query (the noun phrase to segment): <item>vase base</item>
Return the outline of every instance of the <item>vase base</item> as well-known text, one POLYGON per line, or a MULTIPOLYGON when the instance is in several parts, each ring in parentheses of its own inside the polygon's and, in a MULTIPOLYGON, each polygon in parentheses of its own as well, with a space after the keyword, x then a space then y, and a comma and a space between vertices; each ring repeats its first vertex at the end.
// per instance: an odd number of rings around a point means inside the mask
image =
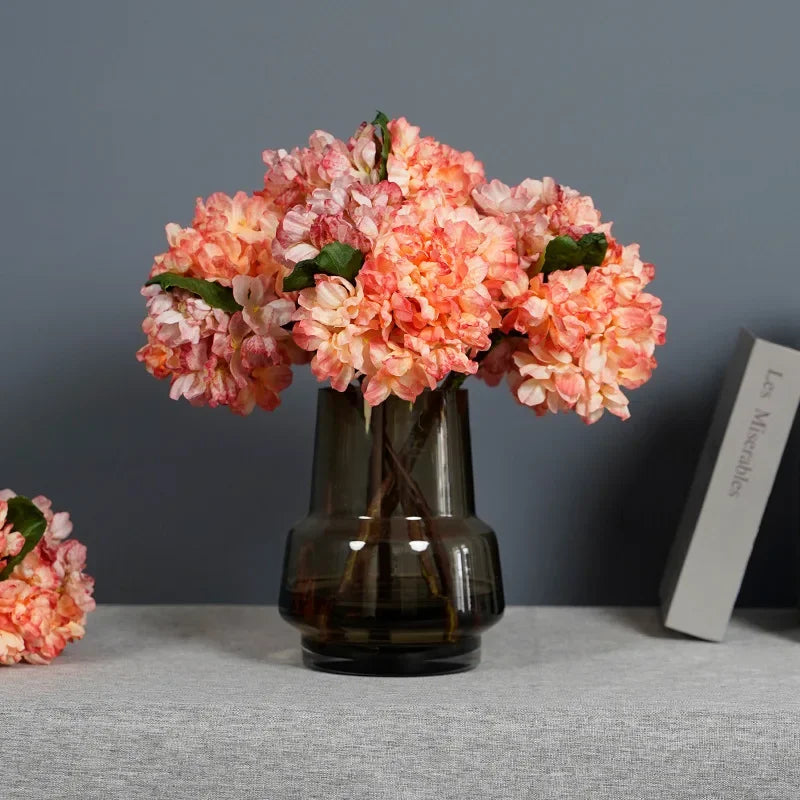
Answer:
POLYGON ((440 675, 467 671, 476 667, 480 660, 480 636, 465 636, 452 643, 429 646, 377 646, 323 643, 307 637, 302 638, 303 663, 311 669, 335 673, 368 676, 415 676, 440 675))

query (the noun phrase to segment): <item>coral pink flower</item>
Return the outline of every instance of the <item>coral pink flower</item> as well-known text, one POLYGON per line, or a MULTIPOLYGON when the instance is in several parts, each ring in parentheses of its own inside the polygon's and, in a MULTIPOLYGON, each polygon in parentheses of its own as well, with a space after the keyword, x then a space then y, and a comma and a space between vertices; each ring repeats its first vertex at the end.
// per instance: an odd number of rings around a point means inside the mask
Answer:
POLYGON ((237 386, 237 396, 235 402, 230 404, 233 411, 243 414, 250 413, 256 405, 266 410, 274 410, 280 403, 280 393, 291 384, 292 376, 290 364, 306 360, 292 340, 288 331, 274 326, 284 317, 273 318, 271 330, 263 327, 263 317, 256 316, 256 326, 260 330, 254 330, 243 312, 237 312, 231 319, 226 344, 228 351, 225 355, 225 362, 229 364, 230 372, 237 386))
POLYGON ((524 348, 528 341, 522 337, 515 337, 505 336, 492 346, 482 359, 476 376, 490 386, 497 386, 507 374, 514 370, 515 365, 514 360, 515 353, 524 348))
POLYGON ((358 274, 354 286, 341 278, 318 277, 315 288, 301 291, 293 336, 301 347, 316 351, 311 368, 320 380, 330 379, 333 387, 342 390, 357 375, 367 376, 363 389, 368 403, 375 406, 392 393, 411 401, 427 387, 432 388, 451 371, 470 374, 478 369, 471 355, 489 348, 491 331, 501 323, 496 298, 501 298, 507 277, 516 278, 517 267, 513 237, 505 226, 479 216, 473 208, 451 208, 432 201, 426 208, 408 203, 386 219, 369 257, 358 274))
POLYGON ((165 272, 174 272, 211 280, 230 286, 234 277, 240 275, 276 277, 282 269, 272 258, 271 247, 280 218, 263 197, 239 192, 232 197, 219 193, 212 194, 205 203, 201 197, 197 199, 195 214, 191 227, 183 228, 173 222, 165 227, 170 250, 155 257, 150 277, 165 272))
MULTIPOLYGON (((7 666, 21 661, 25 652, 25 641, 19 634, 0 628, 0 665, 7 666)), ((0 591, 3 589, 0 584, 0 591)))
POLYGON ((358 280, 354 286, 341 277, 318 278, 315 287, 303 290, 298 297, 299 308, 295 314, 296 323, 293 329, 293 337, 299 347, 309 351, 315 351, 311 364, 312 371, 320 381, 328 379, 336 391, 343 391, 357 373, 364 373, 368 368, 367 355, 370 341, 380 342, 379 303, 365 299, 362 286, 358 280))
POLYGON ((273 245, 273 257, 290 268, 301 260, 314 258, 325 245, 337 241, 347 244, 366 253, 370 251, 386 218, 402 204, 402 193, 397 185, 386 181, 370 185, 356 182, 347 184, 336 180, 330 189, 314 189, 305 205, 298 205, 287 212, 278 229, 273 245))
MULTIPOLYGON (((71 523, 66 513, 53 514, 50 501, 42 496, 32 499, 45 516, 47 527, 39 543, 14 569, 8 579, 0 582, 0 664, 13 664, 22 660, 36 664, 46 664, 61 653, 68 642, 83 638, 86 615, 94 609, 93 580, 84 573, 86 554, 85 546, 74 540, 66 540, 71 530, 71 523)), ((0 505, 15 494, 6 489, 0 505)))
POLYGON ((596 232, 610 233, 611 223, 601 223, 600 213, 596 210, 590 197, 580 194, 569 187, 556 184, 552 178, 545 178, 541 181, 528 179, 512 189, 498 180, 476 187, 471 195, 476 206, 482 213, 498 218, 513 231, 517 239, 520 262, 525 269, 536 273, 539 260, 548 243, 556 236, 567 235, 577 239, 585 234, 596 232))
POLYGON ((603 264, 587 272, 582 268, 552 273, 546 283, 541 275, 532 278, 529 292, 517 298, 517 305, 504 319, 503 328, 527 334, 527 350, 517 349, 513 356, 515 368, 508 377, 518 401, 542 413, 573 409, 588 422, 595 422, 606 410, 624 419, 629 416, 628 401, 621 388, 635 389, 647 381, 656 365, 654 349, 665 341, 666 321, 661 314, 661 301, 643 290, 654 274, 653 265, 640 261, 638 245, 622 246, 612 240, 603 264))
POLYGON ((387 161, 388 179, 400 186, 405 197, 412 199, 419 193, 435 188, 444 193, 448 205, 463 205, 469 203, 473 190, 485 182, 483 166, 470 152, 461 152, 430 137, 419 137, 419 127, 410 125, 404 117, 390 122, 388 127, 391 135, 391 152, 387 161))
POLYGON ((199 298, 183 290, 164 291, 157 286, 145 287, 142 292, 148 299, 148 314, 142 326, 149 342, 138 351, 137 357, 156 378, 170 378, 170 398, 184 398, 194 405, 227 406, 240 415, 249 414, 256 405, 271 411, 280 403, 279 393, 291 383, 291 363, 302 363, 305 359, 283 326, 290 322, 295 305, 292 301, 277 296, 271 288, 272 279, 262 275, 256 277, 236 276, 233 280, 234 297, 244 308, 232 315, 211 307, 199 298))

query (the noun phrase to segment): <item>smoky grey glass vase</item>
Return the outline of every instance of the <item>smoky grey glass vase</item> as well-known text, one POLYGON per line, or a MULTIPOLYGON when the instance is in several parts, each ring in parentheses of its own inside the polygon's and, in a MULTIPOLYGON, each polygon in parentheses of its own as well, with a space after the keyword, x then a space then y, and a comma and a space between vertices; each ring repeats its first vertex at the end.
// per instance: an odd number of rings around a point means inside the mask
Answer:
POLYGON ((357 386, 340 393, 330 389, 319 390, 310 512, 288 535, 279 603, 281 616, 301 631, 304 664, 314 669, 362 675, 423 675, 462 671, 475 667, 480 658, 480 635, 502 616, 504 601, 497 541, 492 529, 475 516, 467 394, 465 390, 425 391, 413 405, 394 396, 369 412, 357 386))

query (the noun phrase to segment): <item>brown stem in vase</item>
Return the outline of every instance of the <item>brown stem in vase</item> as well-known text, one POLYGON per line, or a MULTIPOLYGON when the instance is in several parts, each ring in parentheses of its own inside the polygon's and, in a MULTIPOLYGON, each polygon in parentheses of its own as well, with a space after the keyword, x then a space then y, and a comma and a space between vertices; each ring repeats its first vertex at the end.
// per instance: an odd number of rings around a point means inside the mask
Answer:
MULTIPOLYGON (((409 432, 399 454, 395 452, 396 464, 403 466, 403 472, 413 481, 410 474, 443 409, 446 395, 460 387, 469 375, 450 373, 440 387, 440 392, 435 395, 435 400, 424 409, 416 410, 409 432)), ((382 534, 386 520, 397 505, 400 498, 400 488, 397 469, 384 470, 384 478, 371 497, 359 529, 358 539, 366 544, 375 542, 382 534)), ((344 596, 353 583, 358 565, 363 563, 363 556, 359 559, 360 550, 349 553, 338 589, 328 597, 320 612, 319 622, 321 629, 327 629, 331 614, 336 601, 344 596)), ((443 567, 447 560, 439 538, 429 533, 428 537, 432 545, 434 560, 443 582, 448 582, 443 587, 444 596, 450 598, 449 574, 443 567)), ((478 354, 475 360, 480 362, 502 338, 498 335, 492 337, 492 344, 489 349, 478 354)), ((449 628, 454 629, 456 624, 455 611, 448 599, 449 628)), ((418 514, 430 525, 430 511, 418 514)), ((384 549, 384 569, 390 568, 390 564, 385 563, 386 553, 384 549)), ((380 463, 373 450, 373 464, 380 463)), ((417 495, 425 501, 417 486, 417 495)), ((363 414, 363 406, 359 405, 359 413, 363 414)))
POLYGON ((385 450, 400 478, 399 483, 402 502, 407 513, 410 517, 412 512, 416 512, 413 516, 420 516, 419 520, 409 520, 409 538, 428 542, 432 552, 426 551, 420 554, 421 569, 432 595, 444 601, 448 619, 447 638, 452 641, 458 625, 457 613, 452 601, 452 586, 451 573, 448 567, 448 559, 440 538, 434 529, 433 514, 418 484, 388 441, 385 441, 385 450), (423 528, 422 535, 414 537, 411 535, 418 524, 423 528), (432 556, 434 570, 429 570, 425 562, 432 556))
MULTIPOLYGON (((434 530, 433 514, 418 484, 401 460, 384 431, 374 431, 375 441, 382 440, 384 474, 394 477, 392 495, 385 500, 386 506, 380 509, 381 516, 377 519, 367 521, 367 540, 371 538, 378 548, 378 600, 387 605, 391 602, 391 545, 388 534, 389 530, 388 516, 396 505, 395 495, 399 495, 399 499, 408 517, 419 516, 419 520, 407 519, 409 540, 426 541, 431 545, 431 550, 420 553, 421 573, 433 597, 440 599, 444 604, 447 616, 447 639, 452 642, 458 623, 457 613, 452 601, 452 584, 450 572, 447 568, 447 559, 438 536, 434 530)), ((336 596, 341 597, 357 580, 357 572, 363 571, 366 562, 355 553, 350 556, 351 566, 347 582, 342 581, 336 596)))

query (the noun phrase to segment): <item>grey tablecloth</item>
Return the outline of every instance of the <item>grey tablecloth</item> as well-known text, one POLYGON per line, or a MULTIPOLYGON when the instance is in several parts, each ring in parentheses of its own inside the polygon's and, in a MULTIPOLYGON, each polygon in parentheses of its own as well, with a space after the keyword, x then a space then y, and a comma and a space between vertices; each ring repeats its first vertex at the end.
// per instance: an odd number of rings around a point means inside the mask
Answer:
POLYGON ((313 673, 300 667, 298 638, 271 607, 102 607, 90 618, 87 637, 49 667, 19 666, 0 670, 0 797, 16 800, 51 798, 269 798, 403 800, 449 799, 658 798, 800 798, 800 631, 795 611, 738 613, 724 644, 710 644, 664 633, 653 609, 514 608, 484 640, 484 664, 472 673, 423 679, 371 679, 313 673))

